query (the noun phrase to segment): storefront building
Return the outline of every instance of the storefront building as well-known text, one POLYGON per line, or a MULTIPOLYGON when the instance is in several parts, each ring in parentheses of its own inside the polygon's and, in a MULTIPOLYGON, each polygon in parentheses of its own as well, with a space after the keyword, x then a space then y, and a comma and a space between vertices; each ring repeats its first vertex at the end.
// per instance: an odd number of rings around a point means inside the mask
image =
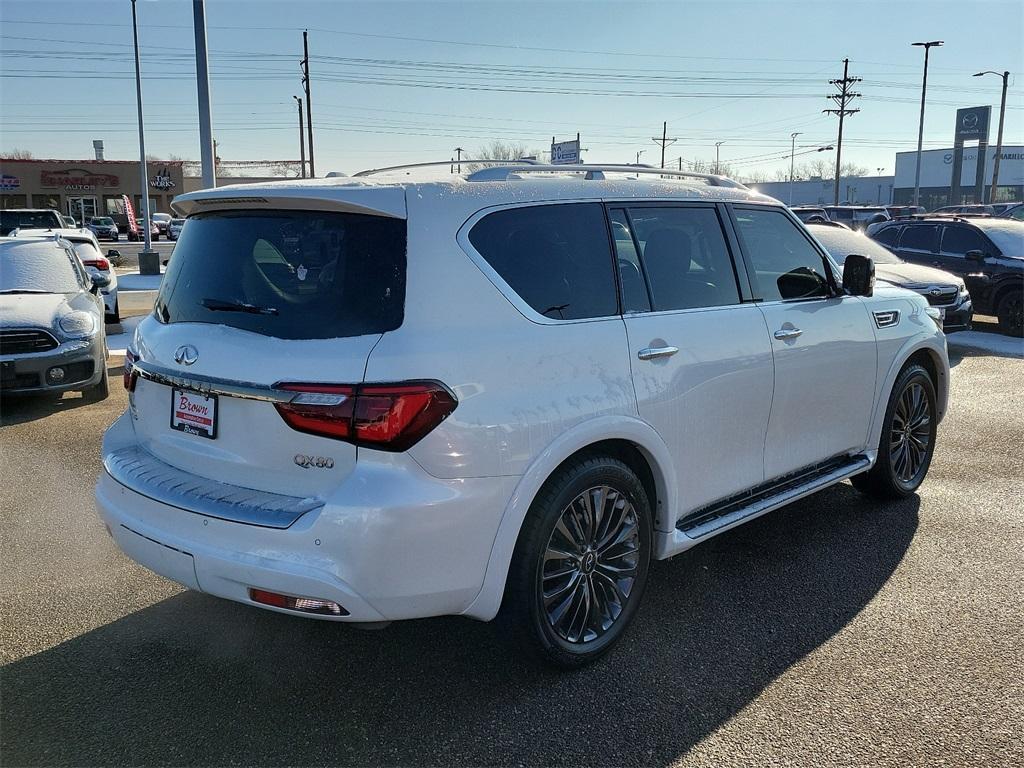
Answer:
MULTIPOLYGON (((959 190, 954 199, 952 176, 955 166, 955 148, 922 151, 920 182, 920 204, 929 210, 946 205, 958 205, 985 202, 1014 202, 1024 200, 1024 145, 1003 146, 1000 162, 997 194, 994 200, 989 199, 996 149, 990 145, 980 154, 978 147, 964 147, 959 190), (981 195, 976 188, 979 176, 983 181, 981 195), (979 153, 983 158, 984 166, 978 174, 979 153)), ((897 153, 896 158, 893 202, 897 204, 910 204, 913 198, 917 159, 916 151, 897 153)))
MULTIPOLYGON (((12 160, 0 158, 0 208, 53 208, 80 221, 95 216, 111 216, 122 226, 126 225, 122 195, 127 195, 134 205, 137 215, 141 215, 143 194, 138 161, 56 160, 12 160)), ((170 201, 184 190, 182 163, 156 161, 147 164, 148 175, 145 193, 149 196, 151 213, 160 212, 171 213, 170 201)))

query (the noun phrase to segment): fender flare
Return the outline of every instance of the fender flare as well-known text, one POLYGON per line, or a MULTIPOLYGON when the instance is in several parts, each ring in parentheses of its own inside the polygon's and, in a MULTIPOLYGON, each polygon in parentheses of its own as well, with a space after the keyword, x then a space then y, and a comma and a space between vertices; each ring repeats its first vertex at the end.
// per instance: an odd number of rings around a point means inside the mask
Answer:
POLYGON ((922 350, 929 351, 937 373, 936 392, 937 419, 940 423, 947 409, 950 373, 945 337, 937 333, 929 336, 917 334, 907 339, 894 356, 882 382, 872 418, 868 441, 868 454, 874 462, 887 406, 896 379, 910 357, 922 350))
POLYGON ((606 440, 620 439, 634 443, 651 466, 661 510, 674 510, 678 508, 678 490, 675 473, 668 447, 652 426, 634 416, 620 415, 607 415, 588 420, 561 434, 536 456, 519 480, 502 515, 494 540, 480 591, 462 615, 486 621, 495 617, 500 607, 514 548, 527 513, 541 487, 559 465, 587 446, 606 440))

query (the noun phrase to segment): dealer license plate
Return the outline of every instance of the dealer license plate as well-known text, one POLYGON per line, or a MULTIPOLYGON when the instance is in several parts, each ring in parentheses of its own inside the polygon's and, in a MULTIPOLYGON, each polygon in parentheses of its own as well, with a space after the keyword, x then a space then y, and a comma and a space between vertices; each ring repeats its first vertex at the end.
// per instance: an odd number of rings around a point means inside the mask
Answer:
POLYGON ((171 416, 170 425, 173 429, 210 439, 215 439, 217 435, 217 422, 218 400, 216 395, 205 396, 197 393, 172 388, 171 416))

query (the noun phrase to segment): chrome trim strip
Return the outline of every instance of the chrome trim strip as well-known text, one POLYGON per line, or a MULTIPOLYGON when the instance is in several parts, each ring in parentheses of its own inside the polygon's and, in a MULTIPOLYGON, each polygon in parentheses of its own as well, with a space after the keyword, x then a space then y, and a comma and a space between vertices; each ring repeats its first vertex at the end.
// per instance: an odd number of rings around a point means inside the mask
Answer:
POLYGON ((186 375, 143 361, 135 360, 132 367, 132 373, 153 382, 198 393, 207 396, 214 394, 245 399, 277 403, 286 403, 291 401, 300 393, 278 390, 266 386, 200 375, 192 373, 186 375))
POLYGON ((901 316, 900 310, 879 310, 872 313, 877 327, 881 329, 895 326, 899 324, 901 316))
POLYGON ((159 502, 193 513, 224 520, 263 527, 282 529, 288 528, 304 514, 323 507, 323 502, 314 498, 300 498, 241 487, 201 477, 168 465, 135 444, 103 456, 104 468, 112 479, 131 491, 159 502))

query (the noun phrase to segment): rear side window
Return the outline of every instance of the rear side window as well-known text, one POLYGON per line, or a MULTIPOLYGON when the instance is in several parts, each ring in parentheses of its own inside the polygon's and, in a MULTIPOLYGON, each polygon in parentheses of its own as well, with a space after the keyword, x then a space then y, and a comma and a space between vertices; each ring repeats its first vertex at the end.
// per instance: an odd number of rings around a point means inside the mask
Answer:
POLYGON ((904 227, 899 244, 899 248, 914 250, 932 252, 936 251, 938 246, 938 227, 933 225, 912 225, 904 227))
POLYGON ((942 238, 941 251, 945 254, 963 257, 968 251, 975 250, 989 252, 991 248, 985 237, 976 231, 965 226, 945 226, 942 238))
POLYGON ((603 208, 599 203, 531 206, 501 210, 487 215, 474 225, 469 234, 470 243, 511 288, 538 313, 550 318, 568 320, 612 316, 618 313, 612 259, 603 208))
POLYGON ((898 240, 901 227, 897 226, 884 227, 880 232, 873 235, 873 239, 882 244, 888 246, 895 246, 898 240))
POLYGON ((164 323, 199 322, 225 325, 282 339, 324 339, 380 333, 400 327, 404 313, 406 269, 406 221, 398 219, 360 214, 293 211, 241 211, 203 214, 192 217, 177 243, 156 302, 156 314, 164 323))
POLYGON ((770 210, 736 209, 736 220, 755 275, 758 290, 763 301, 771 301, 828 297, 830 291, 823 258, 793 222, 780 211, 770 210))

